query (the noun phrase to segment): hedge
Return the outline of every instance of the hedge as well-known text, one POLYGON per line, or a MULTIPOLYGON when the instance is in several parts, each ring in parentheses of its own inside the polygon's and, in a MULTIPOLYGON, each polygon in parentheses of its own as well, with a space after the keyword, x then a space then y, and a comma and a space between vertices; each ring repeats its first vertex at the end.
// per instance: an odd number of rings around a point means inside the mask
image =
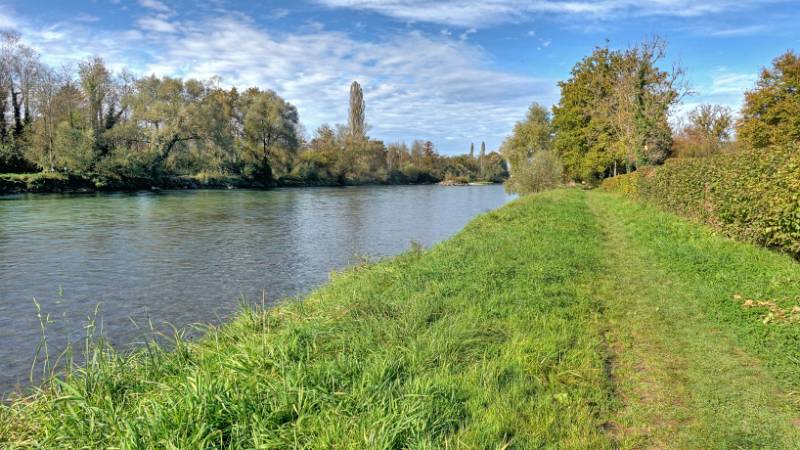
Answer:
POLYGON ((623 193, 629 197, 653 203, 666 210, 693 219, 705 222, 729 236, 788 252, 800 257, 800 145, 762 150, 744 150, 703 158, 670 159, 662 166, 645 168, 633 173, 607 179, 601 184, 604 189, 623 193))

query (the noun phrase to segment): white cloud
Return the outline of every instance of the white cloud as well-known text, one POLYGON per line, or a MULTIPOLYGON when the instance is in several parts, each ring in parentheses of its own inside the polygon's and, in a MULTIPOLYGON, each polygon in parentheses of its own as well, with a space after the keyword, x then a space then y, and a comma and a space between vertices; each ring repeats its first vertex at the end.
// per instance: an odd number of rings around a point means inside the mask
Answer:
POLYGON ((176 25, 168 21, 163 18, 155 17, 145 17, 138 20, 137 23, 140 28, 146 31, 150 31, 162 33, 173 33, 177 31, 176 25))
POLYGON ((711 36, 720 37, 748 36, 765 32, 769 30, 769 26, 763 25, 756 25, 710 30, 705 33, 711 36))
POLYGON ((731 95, 729 94, 742 95, 746 91, 753 88, 758 74, 750 73, 730 73, 726 71, 722 71, 713 76, 711 85, 708 92, 712 95, 731 95))
POLYGON ((459 35, 460 39, 460 40, 464 41, 468 39, 471 34, 475 34, 477 31, 477 29, 473 27, 468 29, 459 35))
POLYGON ((522 21, 532 15, 538 14, 580 16, 588 16, 598 19, 617 19, 623 16, 668 16, 683 17, 700 16, 745 8, 760 4, 780 2, 780 0, 595 0, 497 0, 490 1, 469 0, 314 0, 319 4, 333 8, 344 8, 370 11, 406 21, 427 22, 466 27, 479 27, 498 23, 522 21))
POLYGON ((303 122, 310 131, 323 123, 345 122, 349 84, 356 78, 364 86, 367 105, 367 119, 373 127, 371 135, 389 141, 424 137, 445 145, 444 150, 463 151, 470 141, 486 140, 490 147, 496 146, 533 99, 546 103, 554 100, 557 94, 552 82, 492 69, 490 60, 482 50, 463 41, 445 36, 432 37, 413 31, 400 33, 378 42, 357 41, 345 33, 314 29, 302 34, 273 35, 238 17, 226 16, 194 24, 186 24, 163 46, 153 50, 150 63, 143 68, 145 73, 168 74, 205 79, 220 74, 225 85, 252 86, 273 89, 298 107, 303 122))
POLYGON ((690 111, 703 104, 715 104, 731 108, 735 115, 739 114, 743 101, 745 92, 753 88, 758 77, 757 73, 746 73, 732 72, 723 66, 711 71, 707 79, 697 85, 697 94, 686 99, 673 113, 673 121, 677 123, 685 119, 690 111))
POLYGON ((171 8, 162 2, 158 0, 138 0, 138 3, 143 7, 155 11, 164 13, 168 13, 172 12, 171 8))
POLYGON ((270 18, 275 19, 281 19, 287 17, 290 13, 291 12, 287 9, 282 8, 278 8, 273 10, 270 14, 270 18))
POLYGON ((10 12, 6 12, 0 11, 0 29, 13 29, 18 26, 19 22, 16 18, 12 16, 10 12))

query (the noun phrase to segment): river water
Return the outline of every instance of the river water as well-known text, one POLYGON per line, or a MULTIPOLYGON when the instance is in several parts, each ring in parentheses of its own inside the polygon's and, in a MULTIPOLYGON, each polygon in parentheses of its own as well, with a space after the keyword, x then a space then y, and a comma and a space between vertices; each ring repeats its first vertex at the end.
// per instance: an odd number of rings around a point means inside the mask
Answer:
POLYGON ((427 247, 454 234, 477 214, 496 208, 509 200, 501 185, 461 187, 423 186, 279 189, 264 191, 175 191, 134 193, 58 195, 38 194, 0 197, 0 396, 28 382, 32 362, 42 334, 33 299, 51 319, 46 332, 51 356, 68 342, 82 339, 86 322, 98 307, 104 335, 115 345, 127 345, 140 339, 151 321, 158 330, 168 324, 180 328, 192 324, 218 323, 236 311, 243 301, 261 303, 263 293, 268 302, 302 294, 326 281, 330 271, 346 267, 365 257, 376 258, 397 254, 409 248, 413 240, 427 247))

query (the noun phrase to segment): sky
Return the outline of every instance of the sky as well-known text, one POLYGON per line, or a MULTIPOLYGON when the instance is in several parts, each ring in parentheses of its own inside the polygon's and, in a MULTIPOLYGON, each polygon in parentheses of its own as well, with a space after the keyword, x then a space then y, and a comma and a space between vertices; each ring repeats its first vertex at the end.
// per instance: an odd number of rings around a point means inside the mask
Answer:
POLYGON ((102 57, 114 71, 126 68, 138 75, 154 74, 208 79, 219 75, 223 86, 271 88, 298 107, 301 121, 308 135, 321 124, 346 123, 349 85, 355 79, 364 87, 370 136, 388 142, 430 139, 441 153, 454 154, 468 152, 470 142, 486 142, 488 150, 496 149, 534 101, 549 106, 558 101, 558 81, 568 78, 572 66, 599 44, 621 49, 657 35, 668 42, 668 58, 663 67, 684 66, 693 93, 673 112, 676 117, 700 103, 717 103, 739 110, 743 93, 753 86, 760 70, 787 49, 800 50, 800 0, 341 0, 208 1, 195 3, 177 0, 0 0, 0 29, 14 29, 52 66, 72 65, 95 54, 102 57))

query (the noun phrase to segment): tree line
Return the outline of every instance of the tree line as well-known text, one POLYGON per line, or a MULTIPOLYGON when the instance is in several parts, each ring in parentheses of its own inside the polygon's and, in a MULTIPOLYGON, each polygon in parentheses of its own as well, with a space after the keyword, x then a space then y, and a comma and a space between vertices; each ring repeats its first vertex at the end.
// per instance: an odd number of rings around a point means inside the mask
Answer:
POLYGON ((607 45, 597 48, 574 66, 568 79, 559 83, 560 99, 551 110, 535 102, 502 145, 501 152, 510 162, 511 176, 507 183, 508 190, 523 193, 539 191, 568 181, 595 185, 605 178, 634 171, 641 167, 661 164, 668 158, 706 157, 743 148, 767 149, 777 146, 783 147, 800 143, 800 57, 791 50, 774 60, 772 67, 763 70, 755 87, 745 94, 744 105, 737 119, 730 108, 717 105, 700 105, 675 124, 670 123, 670 113, 690 91, 680 66, 662 68, 666 53, 666 42, 657 38, 623 50, 612 49, 607 45))
POLYGON ((0 173, 25 173, 40 172, 67 175, 89 181, 97 186, 161 185, 168 180, 238 180, 246 185, 258 186, 319 184, 324 185, 375 183, 428 183, 448 179, 462 181, 502 181, 508 176, 504 159, 497 152, 448 156, 437 153, 431 141, 415 140, 410 146, 401 142, 387 145, 368 136, 363 91, 357 81, 351 85, 347 125, 321 125, 308 139, 304 134, 297 108, 273 91, 254 87, 243 90, 222 87, 219 78, 200 80, 151 75, 138 77, 125 70, 113 72, 99 56, 84 60, 75 67, 52 68, 42 63, 38 54, 22 42, 19 35, 4 31, 0 37, 0 173))

